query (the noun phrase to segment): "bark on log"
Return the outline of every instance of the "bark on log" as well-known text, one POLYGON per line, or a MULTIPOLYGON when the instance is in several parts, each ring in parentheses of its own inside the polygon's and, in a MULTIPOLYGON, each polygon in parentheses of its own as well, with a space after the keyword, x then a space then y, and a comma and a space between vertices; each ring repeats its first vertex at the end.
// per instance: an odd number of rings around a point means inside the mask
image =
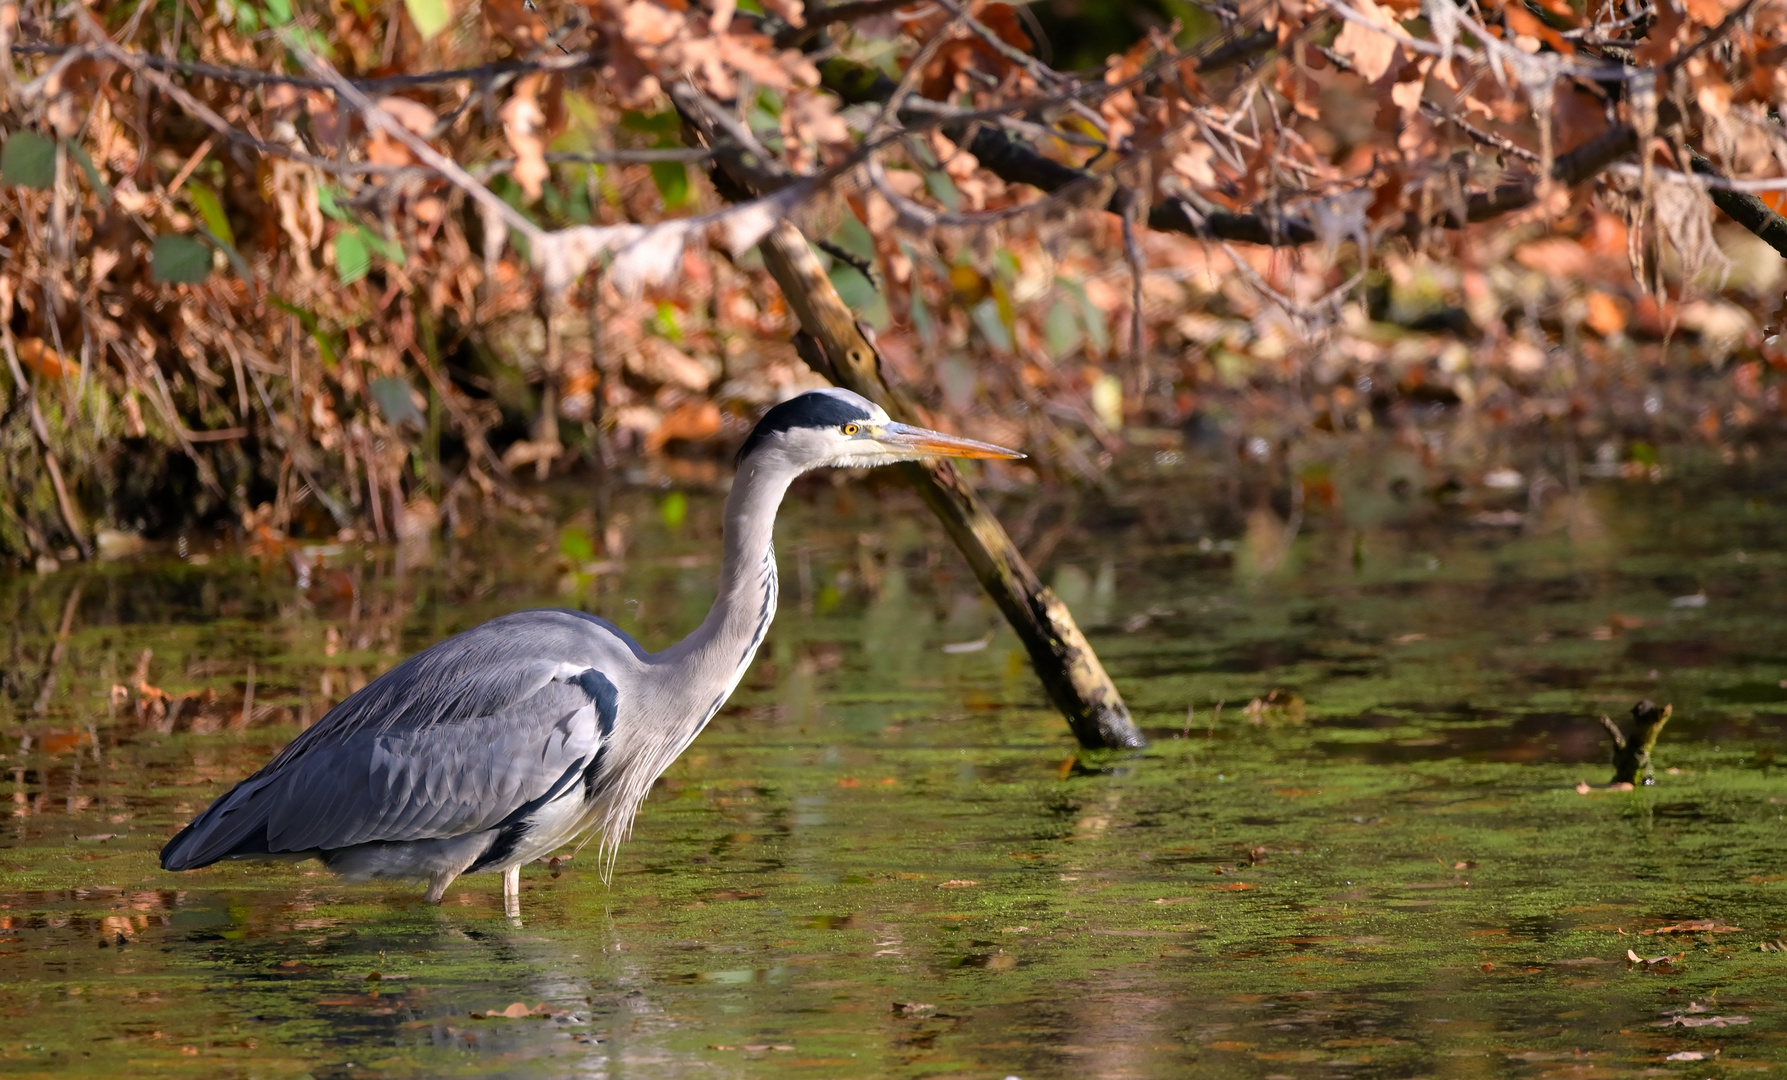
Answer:
MULTIPOLYGON (((1146 743, 1117 690, 1065 605, 1040 581, 999 523, 951 460, 901 465, 908 479, 943 524, 981 582, 1024 643, 1049 698, 1065 716, 1081 745, 1090 748, 1140 747, 1146 743)), ((880 355, 835 290, 803 234, 789 222, 782 222, 758 245, 766 263, 799 320, 803 331, 796 343, 804 359, 828 380, 874 401, 900 422, 920 423, 916 407, 882 377, 880 355)))
MULTIPOLYGON (((1731 219, 1746 228, 1781 254, 1787 257, 1787 219, 1776 212, 1755 194, 1714 187, 1708 191, 1715 206, 1731 219)), ((1710 161, 1696 153, 1691 159, 1694 172, 1713 177, 1721 177, 1720 173, 1710 161)))
MULTIPOLYGON (((1066 607, 1047 587, 1043 586, 1002 527, 950 460, 903 465, 904 473, 942 522, 981 582, 1024 643, 1049 698, 1064 715, 1081 745, 1090 748, 1129 748, 1147 745, 1120 695, 1066 607)), ((801 231, 784 219, 757 246, 802 327, 795 344, 808 364, 835 384, 870 398, 901 422, 918 423, 917 408, 883 379, 880 355, 837 293, 801 231)), ((725 137, 737 122, 686 83, 669 90, 686 124, 717 153, 712 179, 722 196, 735 200, 779 187, 791 179, 753 150, 748 131, 725 137)))

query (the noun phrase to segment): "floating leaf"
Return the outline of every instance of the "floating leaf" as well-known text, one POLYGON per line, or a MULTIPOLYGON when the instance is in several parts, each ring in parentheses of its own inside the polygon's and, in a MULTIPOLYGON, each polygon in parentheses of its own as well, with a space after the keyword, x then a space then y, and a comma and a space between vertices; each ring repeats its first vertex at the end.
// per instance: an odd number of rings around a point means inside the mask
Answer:
POLYGON ((175 283, 197 284, 204 281, 210 272, 212 262, 210 249, 200 242, 189 237, 176 235, 163 235, 154 240, 151 255, 153 281, 164 284, 175 283))
POLYGON ((445 29, 451 20, 452 10, 446 0, 405 0, 405 6, 418 31, 424 40, 431 39, 445 29))
POLYGON ((55 142, 31 131, 18 131, 9 136, 0 152, 0 175, 7 183, 26 186, 39 190, 47 190, 53 186, 55 175, 55 142))

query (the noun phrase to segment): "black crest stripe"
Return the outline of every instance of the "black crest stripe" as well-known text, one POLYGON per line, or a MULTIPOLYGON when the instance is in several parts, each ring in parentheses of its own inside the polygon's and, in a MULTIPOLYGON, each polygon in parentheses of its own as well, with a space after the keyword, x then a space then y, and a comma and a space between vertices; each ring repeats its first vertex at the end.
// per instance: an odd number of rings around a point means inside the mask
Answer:
POLYGON ((822 428, 871 419, 871 414, 860 405, 833 394, 822 391, 808 391, 770 409, 757 424, 739 451, 737 459, 742 460, 773 434, 797 428, 822 428))

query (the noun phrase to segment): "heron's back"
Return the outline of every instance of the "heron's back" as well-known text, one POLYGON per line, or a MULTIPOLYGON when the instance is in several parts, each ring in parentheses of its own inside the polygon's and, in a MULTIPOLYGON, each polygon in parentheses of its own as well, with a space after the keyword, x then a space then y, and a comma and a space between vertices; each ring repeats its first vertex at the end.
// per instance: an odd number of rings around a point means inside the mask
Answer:
POLYGON ((401 663, 343 701, 259 770, 212 804, 162 849, 162 867, 180 871, 226 859, 322 853, 365 845, 430 844, 491 833, 480 858, 502 844, 517 847, 528 828, 538 828, 548 806, 592 795, 624 701, 621 686, 643 686, 648 662, 642 650, 614 626, 579 611, 538 610, 501 617, 436 644, 401 663))

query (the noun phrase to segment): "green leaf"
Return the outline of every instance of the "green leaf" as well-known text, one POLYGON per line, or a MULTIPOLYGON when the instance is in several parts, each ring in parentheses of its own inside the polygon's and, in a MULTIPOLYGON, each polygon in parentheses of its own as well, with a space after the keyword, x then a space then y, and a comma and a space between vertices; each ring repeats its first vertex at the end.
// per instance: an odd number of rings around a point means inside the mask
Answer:
POLYGON ((995 352, 1006 354, 1012 352, 1012 339, 1006 327, 1000 318, 998 306, 993 297, 987 297, 974 306, 970 313, 973 323, 995 352))
POLYGON ((388 376, 382 376, 371 380, 368 386, 368 395, 388 422, 396 426, 408 422, 419 428, 426 426, 426 419, 414 402, 410 385, 404 379, 388 376))
POLYGON ((909 318, 914 329, 923 343, 928 346, 934 344, 936 332, 935 323, 919 290, 915 288, 910 291, 911 301, 909 318))
POLYGON ((652 322, 653 331, 675 344, 681 344, 684 338, 679 311, 676 305, 668 301, 661 301, 657 305, 652 322))
POLYGON ((318 185, 317 189, 319 209, 326 215, 338 221, 347 222, 351 220, 350 216, 338 203, 336 190, 332 185, 318 185))
POLYGON ((1083 334, 1079 319, 1072 305, 1063 299, 1055 302, 1048 311, 1044 320, 1044 336, 1049 353, 1053 358, 1060 359, 1078 348, 1083 343, 1083 334))
POLYGON ((69 152, 81 167, 91 188, 104 200, 111 199, 111 189, 100 176, 92 160, 85 150, 77 143, 69 141, 66 145, 69 152))
POLYGON ((672 491, 664 499, 659 507, 662 518, 667 528, 672 532, 678 531, 686 520, 688 509, 688 499, 682 491, 672 491))
POLYGON ((211 233, 223 243, 234 247, 236 242, 229 222, 216 192, 206 184, 195 180, 188 180, 186 187, 188 197, 211 233))
POLYGON ((595 554, 594 544, 587 531, 575 525, 566 525, 561 532, 560 543, 561 553, 578 565, 593 561, 595 554))
POLYGON ((942 203, 948 212, 955 213, 960 209, 961 195, 953 180, 945 173, 940 170, 926 173, 925 180, 926 188, 932 196, 942 203))
POLYGON ((681 120, 677 113, 672 110, 651 114, 631 110, 622 112, 622 126, 629 130, 663 136, 675 136, 681 129, 681 120))
POLYGON ((206 229, 203 234, 211 240, 224 254, 243 281, 249 285, 252 291, 256 283, 251 270, 243 257, 234 245, 226 242, 206 229))
POLYGON ((401 244, 394 240, 361 226, 357 232, 363 244, 370 252, 375 253, 387 261, 400 266, 405 263, 405 254, 401 244))
POLYGON ((317 345, 327 368, 333 370, 338 362, 338 352, 335 336, 323 328, 321 319, 315 312, 275 296, 269 298, 274 307, 295 317, 317 345))
POLYGON ((1057 284, 1065 289, 1077 300, 1085 329, 1094 355, 1103 356, 1109 348, 1109 334, 1104 314, 1091 301, 1083 286, 1076 282, 1063 278, 1057 278, 1057 284))
POLYGON ((319 317, 312 311, 275 296, 270 298, 271 304, 277 309, 297 318, 305 331, 312 334, 317 333, 320 322, 319 317))
POLYGON ((156 238, 151 251, 152 277, 155 282, 164 284, 177 283, 197 284, 203 282, 210 273, 212 261, 211 250, 204 244, 190 237, 177 235, 164 235, 156 238))
POLYGON ((690 200, 691 186, 686 165, 680 162, 653 162, 650 166, 652 177, 663 199, 666 209, 673 210, 682 207, 690 200))
POLYGON ((405 6, 418 31, 424 40, 431 39, 447 27, 451 20, 452 10, 446 0, 405 0, 405 6))
POLYGON ((877 301, 877 291, 872 283, 858 270, 841 262, 836 262, 830 270, 828 276, 839 296, 850 309, 860 312, 877 301))
POLYGON ((292 10, 289 0, 265 0, 267 16, 266 21, 272 27, 282 26, 291 21, 292 17, 292 10))
POLYGON ((21 130, 11 134, 0 151, 0 175, 7 183, 26 186, 39 190, 47 190, 53 186, 55 177, 55 142, 34 132, 21 130))
POLYGON ((363 238, 366 231, 362 229, 337 234, 334 244, 335 260, 339 281, 344 285, 351 284, 364 278, 370 270, 370 254, 363 238))

